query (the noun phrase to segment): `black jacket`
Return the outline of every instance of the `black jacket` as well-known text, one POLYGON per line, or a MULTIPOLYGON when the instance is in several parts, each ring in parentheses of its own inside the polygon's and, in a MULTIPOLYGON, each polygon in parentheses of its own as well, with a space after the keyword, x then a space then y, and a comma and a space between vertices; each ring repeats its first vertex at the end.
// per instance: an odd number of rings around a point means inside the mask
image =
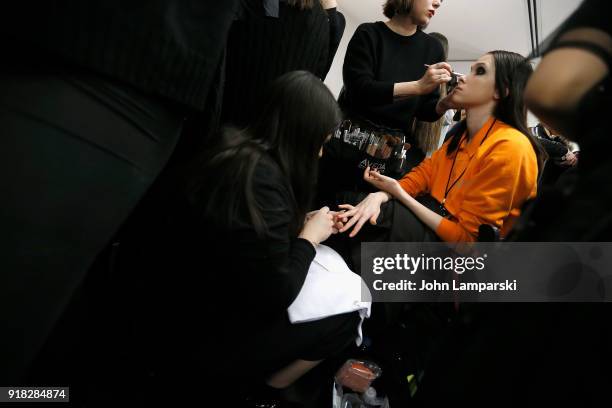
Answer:
POLYGON ((53 66, 59 61, 65 61, 87 69, 125 82, 144 92, 163 96, 173 101, 198 109, 204 109, 209 88, 222 55, 228 30, 236 11, 238 0, 153 0, 149 1, 129 0, 50 0, 46 1, 25 0, 7 5, 0 14, 0 42, 3 46, 3 53, 14 60, 27 59, 38 67, 53 66))
POLYGON ((317 0, 313 9, 301 10, 281 2, 278 18, 266 17, 260 0, 245 0, 243 6, 241 18, 232 25, 228 40, 226 66, 226 77, 222 115, 223 121, 240 127, 248 125, 257 114, 260 103, 270 82, 289 71, 304 70, 311 72, 320 78, 324 78, 328 67, 329 53, 330 30, 328 17, 317 0))

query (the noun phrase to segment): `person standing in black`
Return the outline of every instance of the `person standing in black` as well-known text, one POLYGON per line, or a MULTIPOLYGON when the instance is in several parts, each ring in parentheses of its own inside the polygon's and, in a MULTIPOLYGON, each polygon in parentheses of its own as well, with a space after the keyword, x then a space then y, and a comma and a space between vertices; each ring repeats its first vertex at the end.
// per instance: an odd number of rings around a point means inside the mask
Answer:
POLYGON ((89 406, 106 398, 116 399, 123 392, 118 376, 129 371, 116 350, 126 350, 126 341, 110 313, 109 298, 115 307, 115 290, 123 286, 125 276, 111 278, 107 267, 92 270, 92 265, 107 246, 168 162, 182 133, 185 117, 210 113, 209 104, 228 31, 238 1, 163 0, 151 2, 128 0, 57 1, 43 2, 26 0, 6 5, 0 17, 0 40, 4 57, 0 74, 0 121, 2 125, 0 179, 4 198, 0 205, 1 245, 0 314, 3 330, 0 342, 0 383, 18 385, 32 384, 71 384, 71 403, 89 406), (85 403, 87 389, 105 379, 118 385, 112 390, 100 386, 85 403), (96 328, 94 336, 84 334, 87 322, 96 328), (99 308, 103 321, 94 319, 89 311, 99 308), (95 284, 85 287, 83 282, 95 275, 95 284))
MULTIPOLYGON (((348 46, 343 67, 344 88, 338 101, 348 119, 361 124, 361 129, 371 127, 375 129, 394 129, 396 134, 402 134, 406 142, 410 144, 400 176, 421 162, 425 156, 412 136, 413 118, 431 122, 440 118, 448 108, 440 103, 439 86, 451 81, 452 67, 445 61, 444 50, 439 41, 423 32, 422 28, 428 24, 441 5, 441 0, 387 0, 383 7, 384 15, 390 19, 386 22, 364 23, 358 27, 348 46)), ((358 168, 351 158, 343 153, 343 148, 330 144, 321 164, 320 196, 323 201, 329 201, 334 191, 368 189, 361 181, 362 168, 358 168)))
POLYGON ((232 25, 227 43, 226 75, 222 115, 222 122, 244 128, 253 121, 258 110, 258 105, 270 83, 279 76, 294 70, 306 70, 324 80, 330 68, 342 34, 344 21, 336 9, 334 2, 326 2, 322 3, 318 0, 242 0, 241 9, 237 19, 232 25))
POLYGON ((321 4, 328 16, 329 22, 330 38, 329 45, 328 62, 325 74, 329 73, 332 64, 346 27, 346 20, 342 12, 338 10, 337 0, 321 0, 321 4))

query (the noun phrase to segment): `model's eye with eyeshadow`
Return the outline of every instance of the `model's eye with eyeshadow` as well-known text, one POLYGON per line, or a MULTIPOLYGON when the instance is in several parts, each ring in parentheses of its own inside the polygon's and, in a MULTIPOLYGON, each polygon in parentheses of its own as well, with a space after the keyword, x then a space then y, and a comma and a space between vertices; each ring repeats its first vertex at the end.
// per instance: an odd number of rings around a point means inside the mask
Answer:
POLYGON ((478 75, 483 75, 487 72, 486 71, 482 66, 480 66, 476 68, 476 70, 475 74, 478 75))

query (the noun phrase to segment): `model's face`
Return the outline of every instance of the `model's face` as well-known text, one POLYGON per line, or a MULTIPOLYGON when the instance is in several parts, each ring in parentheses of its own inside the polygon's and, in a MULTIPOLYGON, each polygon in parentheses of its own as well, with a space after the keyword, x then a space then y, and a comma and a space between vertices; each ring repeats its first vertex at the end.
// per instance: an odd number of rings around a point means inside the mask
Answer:
POLYGON ((458 79, 458 84, 451 94, 451 100, 463 108, 467 109, 471 107, 480 106, 498 99, 497 93, 495 89, 495 65, 493 56, 489 54, 485 54, 476 61, 471 67, 470 73, 458 79))
POLYGON ((414 23, 419 26, 427 26, 441 5, 443 0, 414 0, 411 10, 410 15, 414 23))

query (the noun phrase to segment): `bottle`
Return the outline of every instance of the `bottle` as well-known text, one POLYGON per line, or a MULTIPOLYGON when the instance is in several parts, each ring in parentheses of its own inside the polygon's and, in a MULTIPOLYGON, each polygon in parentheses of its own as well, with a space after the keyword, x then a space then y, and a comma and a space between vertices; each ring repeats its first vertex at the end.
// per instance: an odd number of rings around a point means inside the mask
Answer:
POLYGON ((342 399, 340 407, 343 408, 367 408, 364 404, 363 400, 356 394, 350 393, 349 394, 345 394, 342 399))
POLYGON ((406 150, 405 148, 406 144, 405 140, 405 136, 402 136, 401 141, 402 142, 395 145, 390 158, 391 167, 390 171, 395 175, 403 173, 402 171, 406 157, 406 150))
POLYGON ((369 387, 362 395, 362 399, 364 403, 365 403, 370 407, 376 407, 384 405, 385 402, 383 398, 378 398, 377 395, 376 389, 373 387, 369 387))

